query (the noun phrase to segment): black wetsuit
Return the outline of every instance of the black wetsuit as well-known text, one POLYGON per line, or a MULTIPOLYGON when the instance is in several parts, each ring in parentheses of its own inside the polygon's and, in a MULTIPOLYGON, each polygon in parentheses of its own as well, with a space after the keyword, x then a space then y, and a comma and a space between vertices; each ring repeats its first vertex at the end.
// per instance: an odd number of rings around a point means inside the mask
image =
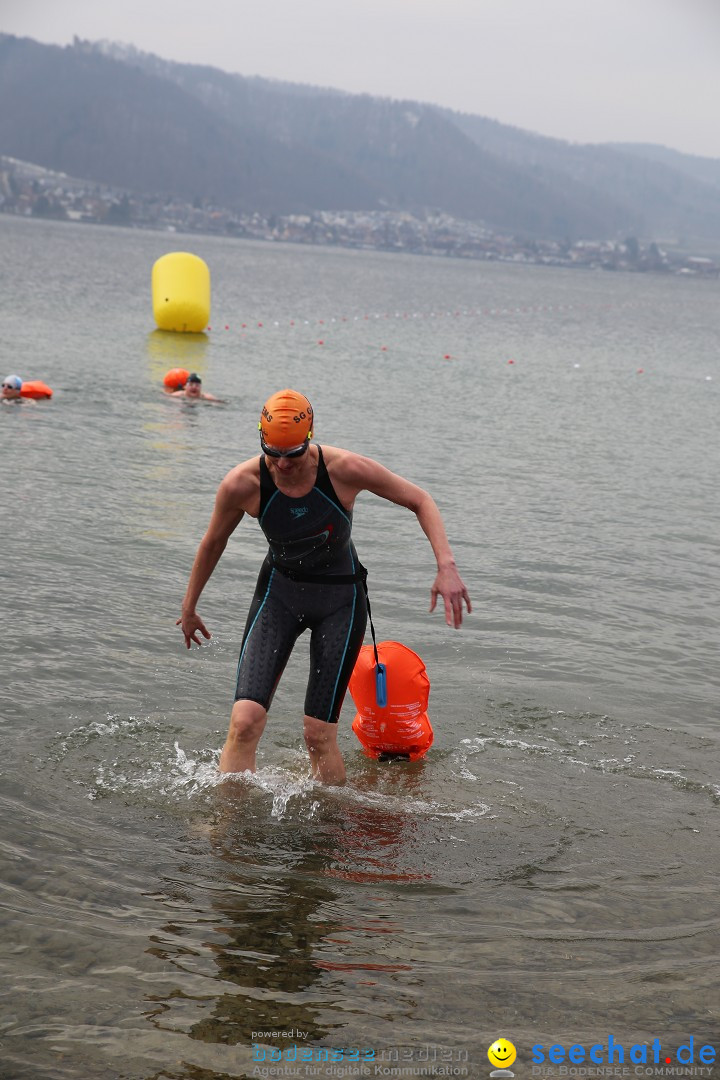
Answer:
POLYGON ((333 584, 328 578, 355 578, 361 569, 351 537, 352 513, 345 509, 334 490, 319 445, 316 483, 307 495, 296 499, 278 491, 262 455, 260 459, 261 500, 258 521, 269 542, 269 552, 262 566, 248 616, 239 659, 235 700, 248 699, 268 707, 296 640, 305 629, 311 629, 310 672, 305 701, 305 714, 329 723, 337 722, 352 669, 363 641, 367 617, 366 594, 362 580, 333 584))

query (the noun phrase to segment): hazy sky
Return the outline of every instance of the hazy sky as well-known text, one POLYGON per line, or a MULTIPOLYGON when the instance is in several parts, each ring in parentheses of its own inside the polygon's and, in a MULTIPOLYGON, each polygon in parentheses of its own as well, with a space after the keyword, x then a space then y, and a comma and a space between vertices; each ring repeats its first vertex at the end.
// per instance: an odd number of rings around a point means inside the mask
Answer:
POLYGON ((656 142, 687 152, 720 158, 720 0, 192 0, 0 0, 0 31, 63 45, 74 37, 120 41, 174 60, 212 65, 229 71, 434 103, 482 115, 537 132, 579 142, 622 141, 656 142))

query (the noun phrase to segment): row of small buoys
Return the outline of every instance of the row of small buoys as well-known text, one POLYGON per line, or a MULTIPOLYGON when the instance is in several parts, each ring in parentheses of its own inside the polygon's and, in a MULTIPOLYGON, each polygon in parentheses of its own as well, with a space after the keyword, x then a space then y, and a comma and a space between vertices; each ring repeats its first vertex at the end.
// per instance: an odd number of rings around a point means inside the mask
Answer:
POLYGON ((349 682, 349 690, 358 711, 352 723, 352 728, 368 756, 381 760, 396 759, 414 761, 424 756, 434 741, 433 731, 427 713, 430 685, 425 666, 421 658, 405 645, 395 641, 384 641, 377 644, 378 659, 384 671, 384 691, 381 701, 378 689, 377 669, 374 647, 368 644, 361 649, 349 682))
MULTIPOLYGON (((319 325, 385 320, 410 320, 479 317, 483 318, 518 314, 532 314, 585 310, 621 308, 635 308, 642 306, 635 302, 623 302, 616 304, 550 304, 519 306, 510 305, 480 308, 470 308, 440 311, 386 312, 366 313, 362 315, 340 315, 322 318, 298 318, 265 320, 249 320, 233 325, 232 329, 239 328, 243 330, 319 325)), ((174 260, 187 257, 196 258, 185 253, 174 253, 163 258, 174 260)), ((223 325, 226 331, 231 329, 231 324, 226 321, 223 325)), ((177 270, 182 272, 182 263, 178 261, 177 270)), ((185 282, 184 274, 177 275, 185 282)), ((210 325, 203 328, 211 331, 210 325)))
POLYGON ((197 333, 207 328, 210 316, 210 274, 208 266, 199 256, 186 252, 172 252, 161 257, 154 263, 151 276, 153 312, 158 328, 167 331, 197 333))

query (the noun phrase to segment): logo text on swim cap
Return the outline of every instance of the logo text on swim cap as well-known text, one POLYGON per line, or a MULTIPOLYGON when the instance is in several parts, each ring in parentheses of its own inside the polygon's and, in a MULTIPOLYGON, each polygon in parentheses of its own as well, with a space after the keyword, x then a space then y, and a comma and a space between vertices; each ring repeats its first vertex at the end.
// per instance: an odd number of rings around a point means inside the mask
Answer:
POLYGON ((312 407, 308 406, 307 412, 303 411, 293 417, 294 423, 299 423, 303 420, 312 417, 312 407))
POLYGON ((262 411, 262 415, 269 423, 272 422, 272 415, 270 414, 265 406, 263 406, 262 411))

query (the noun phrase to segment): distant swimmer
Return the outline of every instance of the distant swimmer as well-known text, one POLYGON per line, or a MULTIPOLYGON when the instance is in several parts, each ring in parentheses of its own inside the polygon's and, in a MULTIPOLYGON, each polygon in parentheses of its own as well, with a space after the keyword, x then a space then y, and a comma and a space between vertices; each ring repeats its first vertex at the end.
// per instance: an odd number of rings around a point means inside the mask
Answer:
POLYGON ((338 720, 347 686, 363 641, 367 616, 366 575, 351 539, 353 508, 357 495, 364 489, 413 512, 429 540, 439 568, 431 589, 430 612, 442 596, 447 625, 461 627, 464 603, 471 612, 470 597, 457 569, 439 510, 429 493, 371 459, 343 449, 312 444, 314 410, 305 396, 289 388, 273 395, 262 408, 259 425, 261 454, 234 467, 220 483, 210 524, 197 550, 179 620, 187 648, 211 636, 195 607, 230 538, 245 514, 257 519, 269 545, 249 611, 241 647, 233 710, 219 765, 221 772, 255 771, 258 745, 273 695, 298 636, 310 628, 310 673, 305 700, 304 735, 314 777, 328 784, 343 784, 346 770, 337 743, 338 720))
POLYGON ((14 405, 37 404, 32 397, 22 397, 22 379, 16 374, 6 376, 2 383, 2 395, 1 400, 3 405, 14 405))
POLYGON ((203 392, 202 387, 202 380, 200 376, 195 373, 191 373, 188 377, 186 384, 183 388, 173 392, 171 396, 174 398, 184 398, 194 400, 202 400, 212 403, 221 404, 225 402, 211 394, 203 392))

